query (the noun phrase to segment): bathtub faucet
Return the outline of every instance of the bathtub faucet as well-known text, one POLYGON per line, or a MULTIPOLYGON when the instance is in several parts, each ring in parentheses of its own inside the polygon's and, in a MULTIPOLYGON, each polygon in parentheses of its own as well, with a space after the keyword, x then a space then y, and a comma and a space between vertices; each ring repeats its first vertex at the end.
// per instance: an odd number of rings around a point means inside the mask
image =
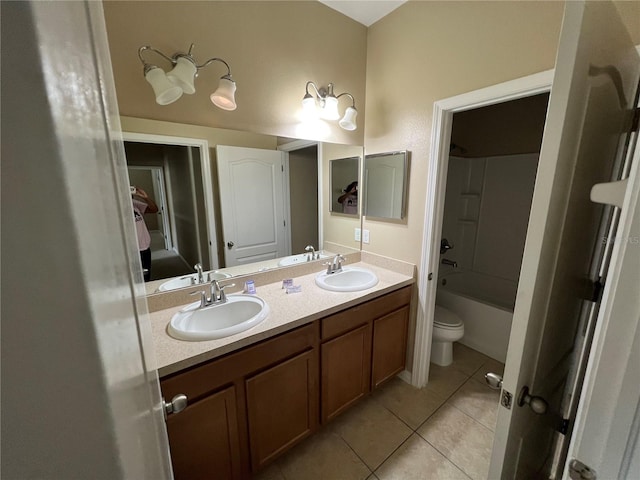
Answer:
POLYGON ((441 261, 442 264, 452 266, 453 268, 457 268, 457 262, 455 261, 444 258, 441 261))

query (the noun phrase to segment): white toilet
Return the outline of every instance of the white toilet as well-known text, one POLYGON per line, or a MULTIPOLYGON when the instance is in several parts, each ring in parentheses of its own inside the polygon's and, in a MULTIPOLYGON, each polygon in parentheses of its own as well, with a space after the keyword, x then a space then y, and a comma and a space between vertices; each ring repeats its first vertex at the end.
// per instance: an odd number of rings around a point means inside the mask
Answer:
POLYGON ((460 340, 464 335, 464 324, 459 316, 443 307, 435 304, 434 322, 433 327, 431 357, 431 362, 440 366, 447 366, 451 364, 453 360, 453 342, 460 340))

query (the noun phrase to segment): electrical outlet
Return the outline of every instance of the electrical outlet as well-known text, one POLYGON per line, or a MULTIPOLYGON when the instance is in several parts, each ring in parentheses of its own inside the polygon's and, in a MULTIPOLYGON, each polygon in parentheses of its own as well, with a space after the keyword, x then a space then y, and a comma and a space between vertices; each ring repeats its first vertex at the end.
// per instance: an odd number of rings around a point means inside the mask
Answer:
POLYGON ((362 239, 363 243, 368 244, 370 243, 370 234, 369 230, 365 230, 367 229, 363 230, 362 231, 362 239))
POLYGON ((360 241, 361 239, 361 229, 359 228, 355 228, 355 233, 354 237, 355 241, 360 241))

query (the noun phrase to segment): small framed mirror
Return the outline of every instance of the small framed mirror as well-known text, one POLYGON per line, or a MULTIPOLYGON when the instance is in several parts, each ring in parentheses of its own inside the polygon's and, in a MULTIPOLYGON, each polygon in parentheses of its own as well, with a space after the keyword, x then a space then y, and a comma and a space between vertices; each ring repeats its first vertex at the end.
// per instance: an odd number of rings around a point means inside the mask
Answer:
POLYGON ((330 161, 330 181, 331 197, 330 212, 355 216, 359 216, 358 204, 359 190, 358 182, 360 157, 349 157, 330 161))
POLYGON ((385 153, 366 155, 364 163, 364 215, 375 218, 400 220, 406 217, 409 159, 408 151, 398 151, 385 153))

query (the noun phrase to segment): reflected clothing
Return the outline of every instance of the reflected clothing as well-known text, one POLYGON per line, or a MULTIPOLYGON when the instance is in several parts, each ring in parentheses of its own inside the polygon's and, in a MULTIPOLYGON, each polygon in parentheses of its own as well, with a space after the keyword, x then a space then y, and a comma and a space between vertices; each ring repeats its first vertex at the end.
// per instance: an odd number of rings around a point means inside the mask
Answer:
POLYGON ((348 194, 344 199, 342 203, 343 209, 343 213, 352 214, 358 214, 358 199, 357 195, 348 194))
POLYGON ((151 249, 150 251, 151 238, 145 223, 143 215, 147 208, 147 204, 137 199, 133 198, 132 201, 135 224, 139 249, 143 271, 143 275, 145 282, 149 281, 151 276, 150 272, 151 268, 151 249))
POLYGON ((134 198, 132 200, 134 216, 139 249, 141 251, 146 250, 150 247, 151 241, 150 235, 145 223, 143 215, 147 208, 147 204, 134 198))

